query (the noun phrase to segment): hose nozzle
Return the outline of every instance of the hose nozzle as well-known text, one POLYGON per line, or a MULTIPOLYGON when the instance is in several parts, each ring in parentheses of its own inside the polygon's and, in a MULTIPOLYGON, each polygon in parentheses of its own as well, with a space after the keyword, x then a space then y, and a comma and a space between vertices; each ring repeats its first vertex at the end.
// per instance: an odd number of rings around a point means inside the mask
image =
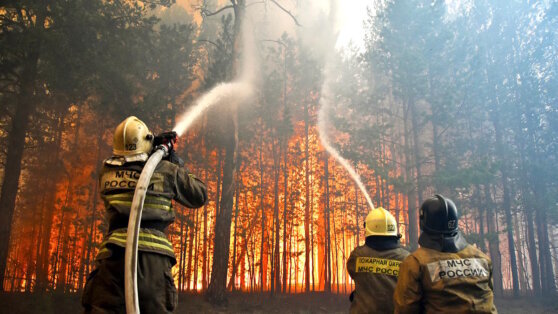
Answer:
POLYGON ((164 132, 154 137, 153 143, 154 151, 157 150, 161 149, 165 152, 165 156, 169 155, 174 149, 174 147, 176 143, 178 137, 177 132, 173 131, 167 131, 169 132, 164 132))

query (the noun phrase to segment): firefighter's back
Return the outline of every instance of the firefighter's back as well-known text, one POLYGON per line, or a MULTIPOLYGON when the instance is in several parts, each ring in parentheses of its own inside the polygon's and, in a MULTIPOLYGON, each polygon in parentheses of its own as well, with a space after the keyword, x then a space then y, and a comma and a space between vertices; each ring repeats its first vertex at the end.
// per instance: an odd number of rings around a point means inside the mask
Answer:
POLYGON ((376 250, 366 245, 363 245, 356 248, 352 253, 348 263, 349 272, 355 283, 355 290, 350 312, 353 313, 393 313, 393 306, 392 297, 397 281, 400 263, 409 253, 405 249, 398 247, 392 249, 382 250, 376 250))
POLYGON ((490 259, 483 253, 472 245, 468 244, 458 227, 458 213, 456 205, 452 200, 438 194, 423 202, 419 211, 421 234, 418 241, 421 247, 406 258, 401 265, 399 278, 394 295, 395 313, 497 313, 493 301, 492 266, 490 259))
MULTIPOLYGON (((99 175, 99 189, 106 208, 105 216, 108 229, 96 258, 96 267, 88 276, 82 297, 82 304, 86 313, 125 313, 124 280, 124 260, 129 216, 135 190, 142 171, 152 149, 153 136, 143 122, 135 117, 128 117, 115 130, 113 146, 113 156, 105 160, 99 175)), ((172 245, 165 233, 167 227, 176 219, 172 204, 173 200, 189 208, 198 208, 207 201, 206 185, 182 166, 179 158, 171 160, 172 146, 168 146, 169 161, 163 160, 157 166, 146 191, 138 240, 137 272, 139 305, 142 313, 172 313, 177 305, 177 293, 171 270, 176 261, 172 245)))
POLYGON ((398 232, 397 223, 394 216, 388 211, 380 207, 371 211, 367 216, 365 222, 365 244, 354 249, 347 262, 347 269, 355 284, 355 290, 352 294, 351 301, 351 313, 393 313, 394 309, 392 299, 398 276, 401 261, 410 253, 399 245, 400 236, 398 232))
MULTIPOLYGON (((483 253, 471 245, 456 253, 441 252, 421 247, 410 255, 409 259, 415 259, 417 263, 409 264, 415 267, 419 267, 418 271, 422 274, 421 279, 424 298, 423 305, 425 313, 491 313, 495 310, 493 306, 493 299, 491 271, 492 267, 490 259, 483 253)), ((402 280, 401 284, 406 285, 402 280)))

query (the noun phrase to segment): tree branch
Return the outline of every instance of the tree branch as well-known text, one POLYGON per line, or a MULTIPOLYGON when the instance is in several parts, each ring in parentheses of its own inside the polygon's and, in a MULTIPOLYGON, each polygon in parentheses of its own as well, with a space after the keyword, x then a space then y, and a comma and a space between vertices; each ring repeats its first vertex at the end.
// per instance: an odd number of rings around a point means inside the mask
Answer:
POLYGON ((298 21, 294 15, 292 13, 282 6, 275 0, 269 0, 273 3, 280 9, 286 13, 292 18, 296 25, 300 27, 302 26, 298 21))
POLYGON ((199 39, 196 41, 200 42, 204 42, 209 43, 213 45, 219 49, 220 50, 222 50, 222 47, 216 43, 212 41, 204 39, 199 39))
POLYGON ((219 14, 221 12, 227 9, 231 9, 235 7, 232 5, 228 5, 221 8, 214 12, 210 12, 209 10, 202 8, 201 7, 201 12, 202 16, 207 17, 219 14))
POLYGON ((256 1, 258 2, 253 2, 245 5, 246 9, 247 8, 254 5, 259 4, 263 4, 266 2, 262 1, 256 1))
POLYGON ((287 48, 287 45, 283 42, 279 40, 263 39, 265 40, 261 40, 261 42, 271 42, 279 44, 286 48, 287 48))

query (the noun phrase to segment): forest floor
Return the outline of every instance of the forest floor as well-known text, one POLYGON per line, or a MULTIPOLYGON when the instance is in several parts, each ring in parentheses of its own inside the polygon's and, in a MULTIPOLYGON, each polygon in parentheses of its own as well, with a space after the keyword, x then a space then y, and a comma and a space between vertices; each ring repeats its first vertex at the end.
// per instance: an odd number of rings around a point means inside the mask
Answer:
MULTIPOLYGON (((349 303, 348 296, 344 295, 317 293, 277 295, 271 298, 269 294, 245 293, 229 294, 229 301, 227 306, 215 307, 205 301, 202 294, 180 294, 177 314, 186 313, 301 313, 349 313, 349 303)), ((0 313, 20 314, 35 313, 55 313, 60 314, 81 313, 80 296, 76 294, 37 294, 15 293, 0 293, 0 313)), ((499 313, 517 314, 522 313, 536 314, 545 313, 558 313, 558 300, 541 300, 533 298, 521 297, 523 298, 503 298, 495 299, 499 313)))

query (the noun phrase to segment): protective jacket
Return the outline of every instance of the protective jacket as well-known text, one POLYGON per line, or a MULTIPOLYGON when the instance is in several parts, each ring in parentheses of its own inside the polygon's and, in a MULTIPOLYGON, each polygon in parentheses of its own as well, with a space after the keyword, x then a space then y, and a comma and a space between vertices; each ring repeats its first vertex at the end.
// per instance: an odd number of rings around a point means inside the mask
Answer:
MULTIPOLYGON (((166 238, 165 229, 175 220, 175 214, 172 207, 172 199, 189 208, 197 208, 203 206, 207 199, 205 184, 186 170, 186 169, 168 161, 164 160, 159 163, 154 172, 147 191, 142 214, 138 246, 138 251, 157 253, 171 257, 174 265, 176 261, 172 245, 166 238)), ((108 221, 108 232, 97 256, 97 261, 111 256, 110 244, 125 248, 127 227, 134 192, 144 165, 143 162, 122 163, 120 159, 108 158, 104 163, 99 180, 101 195, 106 207, 106 217, 108 221)))
MULTIPOLYGON (((165 236, 165 228, 175 220, 175 214, 172 207, 172 200, 191 208, 201 207, 206 201, 207 197, 205 185, 185 169, 164 159, 157 165, 147 190, 140 227, 138 247, 138 285, 139 305, 142 313, 172 313, 177 305, 177 293, 171 270, 176 261, 172 245, 165 236)), ((113 157, 104 161, 99 180, 101 196, 105 203, 108 232, 97 256, 96 267, 88 276, 82 297, 82 303, 85 314, 125 313, 124 278, 124 263, 128 221, 135 188, 144 165, 144 161, 120 157, 113 157)))
POLYGON ((353 250, 347 262, 347 269, 351 277, 355 283, 355 291, 353 292, 350 313, 393 313, 393 301, 392 297, 396 284, 399 272, 399 268, 401 261, 410 253, 406 250, 401 248, 396 237, 384 237, 370 236, 366 238, 366 244, 358 247, 353 250))
POLYGON ((399 277, 394 296, 395 313, 497 313, 493 300, 492 264, 489 258, 479 250, 466 242, 460 233, 447 237, 423 233, 419 242, 422 246, 406 258, 401 265, 399 277))

